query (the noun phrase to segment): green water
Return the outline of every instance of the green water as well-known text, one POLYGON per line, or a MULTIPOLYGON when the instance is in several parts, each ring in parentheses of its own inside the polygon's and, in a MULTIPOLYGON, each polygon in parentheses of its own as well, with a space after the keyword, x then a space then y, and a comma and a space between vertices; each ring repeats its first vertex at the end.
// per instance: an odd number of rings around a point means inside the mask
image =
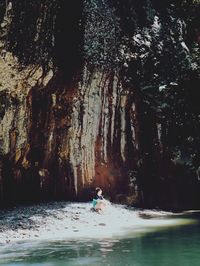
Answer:
POLYGON ((36 266, 40 265, 45 266, 75 266, 79 265, 94 266, 106 265, 115 266, 189 266, 200 266, 200 236, 199 232, 200 228, 199 218, 194 218, 192 220, 197 222, 191 224, 160 229, 159 228, 153 232, 148 232, 135 236, 133 231, 128 237, 118 239, 120 238, 74 241, 62 241, 43 243, 36 242, 30 243, 23 243, 5 246, 0 246, 0 265, 13 266, 22 266, 29 265, 36 266))

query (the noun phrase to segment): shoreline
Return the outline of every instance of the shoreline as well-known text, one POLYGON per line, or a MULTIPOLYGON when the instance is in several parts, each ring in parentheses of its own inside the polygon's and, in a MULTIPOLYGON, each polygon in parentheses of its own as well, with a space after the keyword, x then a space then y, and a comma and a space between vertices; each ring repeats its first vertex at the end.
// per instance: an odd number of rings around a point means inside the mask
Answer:
POLYGON ((78 239, 84 239, 88 238, 93 239, 118 237, 123 236, 133 231, 135 235, 160 227, 173 226, 180 222, 181 218, 176 219, 177 214, 170 212, 151 210, 140 210, 132 208, 129 209, 122 205, 110 204, 109 203, 104 214, 99 214, 91 210, 91 203, 52 202, 50 203, 42 203, 30 206, 18 206, 8 210, 0 210, 0 245, 10 244, 23 241, 33 241, 38 240, 40 241, 78 239))

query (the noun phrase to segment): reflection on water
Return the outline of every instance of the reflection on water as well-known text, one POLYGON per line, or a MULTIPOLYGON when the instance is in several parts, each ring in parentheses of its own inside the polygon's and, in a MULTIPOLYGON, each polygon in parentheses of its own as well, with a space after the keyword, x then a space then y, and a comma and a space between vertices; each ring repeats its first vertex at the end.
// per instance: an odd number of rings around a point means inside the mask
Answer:
MULTIPOLYGON (((200 257, 199 246, 200 248, 199 222, 197 222, 182 226, 170 227, 140 235, 132 233, 124 238, 114 238, 93 240, 71 241, 66 242, 62 241, 57 242, 41 243, 36 242, 30 243, 22 243, 8 246, 0 246, 0 265, 14 266, 25 266, 29 265, 36 266, 40 265, 49 266, 75 266, 79 265, 94 266, 106 265, 109 266, 154 266, 188 266, 190 265, 195 266, 200 265, 200 257)), ((199 221, 199 217, 193 217, 190 221, 199 221)))

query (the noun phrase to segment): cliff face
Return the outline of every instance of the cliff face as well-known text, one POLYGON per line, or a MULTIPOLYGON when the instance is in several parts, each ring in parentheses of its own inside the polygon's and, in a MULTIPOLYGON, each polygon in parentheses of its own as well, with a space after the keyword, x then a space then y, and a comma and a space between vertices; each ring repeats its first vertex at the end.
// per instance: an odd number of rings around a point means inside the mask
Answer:
POLYGON ((0 91, 0 195, 2 204, 11 201, 19 201, 53 199, 89 199, 91 190, 94 186, 101 186, 108 195, 113 199, 151 207, 197 207, 200 174, 199 141, 199 122, 200 112, 196 98, 199 84, 198 46, 194 43, 198 38, 199 26, 195 19, 196 14, 191 3, 191 18, 188 22, 184 15, 184 9, 180 4, 174 5, 167 1, 161 5, 156 0, 132 1, 93 0, 89 1, 74 1, 71 6, 64 1, 11 1, 7 7, 1 3, 1 28, 0 91))

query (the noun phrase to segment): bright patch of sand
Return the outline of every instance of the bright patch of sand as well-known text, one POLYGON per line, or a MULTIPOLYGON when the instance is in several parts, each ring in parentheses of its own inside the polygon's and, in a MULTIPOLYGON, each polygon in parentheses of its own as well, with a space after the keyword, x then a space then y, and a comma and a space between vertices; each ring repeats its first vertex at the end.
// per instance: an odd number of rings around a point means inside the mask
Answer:
POLYGON ((177 217, 172 213, 150 210, 146 210, 128 209, 121 205, 108 204, 107 208, 103 214, 99 214, 91 210, 91 203, 76 203, 54 202, 55 203, 40 204, 28 207, 18 207, 8 211, 1 211, 0 214, 1 218, 0 223, 0 244, 11 243, 20 241, 37 240, 52 240, 81 239, 107 238, 125 236, 132 236, 144 233, 148 231, 155 230, 159 228, 183 224, 191 222, 189 219, 177 217))

